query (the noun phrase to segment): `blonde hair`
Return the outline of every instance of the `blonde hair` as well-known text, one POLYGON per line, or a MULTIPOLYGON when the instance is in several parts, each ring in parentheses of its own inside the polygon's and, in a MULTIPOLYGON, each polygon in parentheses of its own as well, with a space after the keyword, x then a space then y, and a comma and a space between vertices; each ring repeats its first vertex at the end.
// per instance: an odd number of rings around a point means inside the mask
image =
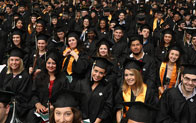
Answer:
MULTIPOLYGON (((126 69, 128 70, 132 72, 133 72, 133 73, 135 77, 135 84, 132 86, 135 86, 136 90, 135 96, 137 96, 141 93, 143 92, 143 88, 142 84, 143 86, 143 81, 141 73, 137 70, 135 69, 126 69)), ((125 92, 127 92, 130 87, 125 80, 124 78, 123 80, 122 91, 125 92)))
MULTIPOLYGON (((7 65, 7 69, 8 67, 6 75, 7 74, 11 74, 12 72, 12 70, 10 66, 10 58, 8 58, 7 65)), ((24 69, 23 61, 20 57, 20 62, 19 73, 21 73, 24 69)))

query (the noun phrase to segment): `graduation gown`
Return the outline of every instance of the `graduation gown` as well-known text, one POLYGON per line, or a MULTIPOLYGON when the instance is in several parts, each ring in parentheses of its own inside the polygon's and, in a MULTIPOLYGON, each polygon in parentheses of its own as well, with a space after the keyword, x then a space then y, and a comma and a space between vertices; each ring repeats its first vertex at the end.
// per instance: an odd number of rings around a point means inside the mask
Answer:
POLYGON ((20 119, 25 118, 25 114, 30 108, 29 101, 31 96, 31 92, 32 82, 30 75, 24 70, 19 74, 14 77, 13 78, 13 74, 6 74, 7 70, 7 68, 4 68, 0 75, 1 83, 2 83, 0 88, 4 90, 14 92, 15 94, 15 98, 17 103, 16 104, 16 113, 20 119))
MULTIPOLYGON (((158 102, 158 98, 156 97, 154 92, 151 88, 147 87, 146 93, 145 93, 146 95, 145 96, 144 103, 149 104, 155 106, 156 106, 158 102)), ((124 109, 125 109, 125 105, 124 107, 122 103, 125 102, 123 97, 123 93, 121 88, 120 88, 115 97, 115 112, 123 108, 124 109)), ((137 98, 133 95, 132 94, 134 93, 131 93, 131 98, 130 96, 131 100, 132 103, 132 101, 135 102, 135 99, 133 98, 137 98)))
POLYGON ((78 81, 76 85, 75 90, 80 92, 84 93, 84 95, 81 99, 80 105, 80 109, 82 113, 83 117, 83 119, 90 119, 90 121, 91 123, 95 122, 96 118, 98 118, 102 119, 102 122, 100 123, 107 123, 111 122, 112 111, 113 101, 113 96, 112 85, 111 83, 107 83, 102 79, 99 83, 97 87, 93 90, 92 91, 91 87, 93 83, 94 82, 90 81, 90 77, 87 77, 83 79, 78 81))
POLYGON ((179 88, 172 88, 167 90, 163 93, 163 94, 160 101, 160 111, 158 111, 157 122, 155 123, 196 123, 196 95, 191 98, 187 100, 185 98, 180 91, 179 88))

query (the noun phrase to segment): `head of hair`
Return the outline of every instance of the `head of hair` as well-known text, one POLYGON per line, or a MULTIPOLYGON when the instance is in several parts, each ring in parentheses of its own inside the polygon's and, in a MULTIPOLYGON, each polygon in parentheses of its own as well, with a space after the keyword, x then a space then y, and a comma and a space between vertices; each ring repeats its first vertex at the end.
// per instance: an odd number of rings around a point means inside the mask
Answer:
MULTIPOLYGON (((71 107, 71 109, 74 115, 73 123, 81 123, 82 119, 82 117, 81 112, 77 109, 73 107, 71 107)), ((55 111, 55 107, 54 110, 53 110, 51 111, 50 116, 50 121, 49 119, 50 123, 55 123, 54 113, 56 113, 53 111, 55 111)))
MULTIPOLYGON (((12 72, 12 68, 10 66, 10 58, 8 58, 7 65, 8 70, 7 68, 7 74, 11 74, 12 72)), ((20 60, 19 73, 20 73, 24 70, 24 66, 23 61, 21 58, 19 58, 20 60)))
MULTIPOLYGON (((139 71, 135 69, 126 69, 128 70, 132 72, 133 72, 133 73, 135 77, 135 85, 134 85, 136 89, 136 96, 140 94, 142 92, 143 88, 142 87, 143 81, 142 76, 140 72, 141 71, 139 71)), ((129 86, 125 80, 124 78, 123 80, 122 91, 126 92, 127 91, 128 91, 129 86)))

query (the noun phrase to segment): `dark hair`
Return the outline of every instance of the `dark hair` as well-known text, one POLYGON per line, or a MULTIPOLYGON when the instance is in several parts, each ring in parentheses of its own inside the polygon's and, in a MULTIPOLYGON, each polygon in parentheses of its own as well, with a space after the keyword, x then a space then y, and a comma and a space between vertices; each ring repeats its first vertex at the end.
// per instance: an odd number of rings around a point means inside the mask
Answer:
POLYGON ((175 36, 173 34, 169 33, 166 33, 162 34, 162 37, 160 43, 160 48, 163 49, 164 47, 165 42, 164 40, 164 36, 165 34, 169 34, 173 37, 172 38, 170 42, 170 45, 168 46, 173 46, 175 43, 175 36))
MULTIPOLYGON (((82 119, 82 114, 81 113, 77 108, 71 107, 71 109, 74 115, 73 123, 81 123, 82 119)), ((54 110, 51 111, 50 116, 50 121, 49 119, 50 123, 55 123, 54 115, 55 107, 54 110)))
POLYGON ((171 51, 171 50, 175 50, 179 52, 180 55, 179 56, 178 60, 176 61, 177 69, 180 67, 181 53, 179 50, 174 49, 170 49, 169 52, 167 52, 166 56, 163 61, 164 62, 168 62, 169 60, 169 55, 171 51))
POLYGON ((103 21, 104 21, 106 25, 105 26, 105 31, 108 31, 109 30, 109 26, 107 18, 104 18, 104 17, 100 19, 98 24, 97 29, 98 30, 100 31, 100 22, 103 21))

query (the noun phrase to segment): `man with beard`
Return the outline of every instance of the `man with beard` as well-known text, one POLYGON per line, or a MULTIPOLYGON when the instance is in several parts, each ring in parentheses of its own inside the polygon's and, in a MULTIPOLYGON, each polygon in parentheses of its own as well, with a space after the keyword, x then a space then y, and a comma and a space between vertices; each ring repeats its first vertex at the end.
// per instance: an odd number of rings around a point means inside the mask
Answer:
POLYGON ((150 88, 155 89, 155 74, 156 72, 155 67, 156 69, 154 59, 143 51, 143 45, 142 36, 134 36, 130 38, 130 42, 129 47, 131 52, 133 52, 128 56, 132 59, 144 62, 146 64, 143 67, 142 72, 141 70, 143 78, 145 84, 146 83, 150 88))
POLYGON ((181 82, 176 88, 172 88, 165 91, 162 96, 160 102, 160 111, 158 111, 157 122, 155 123, 195 123, 196 121, 196 77, 196 66, 194 65, 187 64, 182 66, 185 66, 181 75, 181 82))

